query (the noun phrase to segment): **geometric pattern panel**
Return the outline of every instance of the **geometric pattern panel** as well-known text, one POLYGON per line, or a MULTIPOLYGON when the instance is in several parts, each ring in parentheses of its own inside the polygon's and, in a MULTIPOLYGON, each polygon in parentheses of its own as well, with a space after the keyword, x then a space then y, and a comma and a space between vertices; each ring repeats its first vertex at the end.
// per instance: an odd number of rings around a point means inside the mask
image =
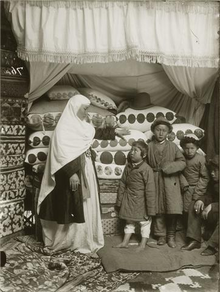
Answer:
POLYGON ((12 167, 18 167, 23 165, 25 157, 25 154, 22 155, 20 154, 16 155, 14 155, 2 156, 0 158, 0 164, 2 168, 5 167, 3 168, 12 167))
POLYGON ((100 196, 100 200, 101 204, 115 204, 116 202, 117 197, 117 193, 102 193, 101 191, 100 196))
POLYGON ((25 65, 24 61, 17 57, 17 53, 14 51, 5 50, 1 50, 1 67, 12 67, 17 68, 24 67, 25 65))
POLYGON ((24 207, 24 204, 23 199, 22 201, 14 202, 0 205, 0 237, 4 237, 19 231, 23 230, 24 207))
MULTIPOLYGON (((28 91, 28 84, 26 80, 27 79, 22 78, 10 77, 8 78, 2 78, 1 83, 1 96, 4 97, 13 97, 17 98, 21 97, 24 98, 24 96, 28 91)), ((22 68, 21 66, 20 68, 22 68)))
POLYGON ((25 136, 26 126, 24 125, 8 125, 4 124, 6 125, 1 125, 0 128, 0 136, 2 137, 6 136, 7 137, 12 136, 16 136, 20 138, 20 136, 25 138, 25 136))
POLYGON ((27 100, 23 98, 16 98, 6 97, 2 97, 1 100, 1 123, 4 124, 25 124, 26 116, 27 104, 27 100))
POLYGON ((19 199, 24 199, 26 190, 25 187, 25 173, 24 166, 20 168, 8 170, 1 170, 0 177, 0 201, 10 200, 19 199))
POLYGON ((103 233, 107 235, 108 234, 122 234, 123 232, 123 221, 118 218, 106 219, 102 218, 101 222, 102 222, 103 233))
POLYGON ((19 166, 23 165, 25 156, 25 136, 7 136, 9 137, 2 136, 1 138, 0 151, 0 164, 2 168, 19 166))

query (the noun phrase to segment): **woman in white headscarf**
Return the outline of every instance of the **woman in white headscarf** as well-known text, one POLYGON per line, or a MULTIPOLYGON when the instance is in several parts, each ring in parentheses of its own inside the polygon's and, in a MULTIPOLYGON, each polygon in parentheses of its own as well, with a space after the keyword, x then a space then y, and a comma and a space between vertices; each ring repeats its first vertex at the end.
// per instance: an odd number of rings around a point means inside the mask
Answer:
POLYGON ((90 102, 87 98, 81 95, 76 95, 69 100, 55 129, 51 139, 47 161, 39 195, 38 204, 38 211, 42 226, 43 240, 46 247, 54 251, 69 248, 84 253, 93 253, 99 250, 104 245, 104 241, 101 221, 99 200, 97 180, 91 155, 90 148, 94 137, 101 139, 114 139, 116 134, 121 136, 129 132, 116 129, 100 129, 97 133, 91 124, 86 122, 87 112, 90 102))

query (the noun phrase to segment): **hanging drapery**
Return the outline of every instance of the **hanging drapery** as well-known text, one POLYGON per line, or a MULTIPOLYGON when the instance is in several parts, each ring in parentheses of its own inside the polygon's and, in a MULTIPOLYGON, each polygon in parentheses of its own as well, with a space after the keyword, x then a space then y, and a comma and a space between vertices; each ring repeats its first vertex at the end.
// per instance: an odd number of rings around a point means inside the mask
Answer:
POLYGON ((27 99, 28 97, 28 102, 31 103, 35 100, 41 96, 46 92, 62 78, 68 71, 71 67, 71 65, 69 64, 59 64, 40 62, 30 62, 29 66, 30 76, 30 86, 29 93, 26 94, 27 99))
MULTIPOLYGON (((167 75, 179 92, 183 93, 185 97, 191 97, 191 105, 188 112, 187 111, 188 117, 188 121, 193 123, 195 125, 199 125, 200 122, 205 110, 205 104, 210 102, 213 92, 215 84, 218 74, 218 69, 210 68, 194 68, 186 67, 170 66, 162 65, 167 75)), ((184 105, 181 105, 181 111, 184 110, 184 105)))
POLYGON ((168 2, 132 1, 13 1, 7 2, 9 15, 18 45, 17 51, 20 58, 27 61, 36 61, 60 63, 101 63, 131 59, 143 62, 161 63, 166 65, 175 66, 204 67, 219 67, 219 43, 218 39, 219 21, 219 4, 215 2, 168 2))

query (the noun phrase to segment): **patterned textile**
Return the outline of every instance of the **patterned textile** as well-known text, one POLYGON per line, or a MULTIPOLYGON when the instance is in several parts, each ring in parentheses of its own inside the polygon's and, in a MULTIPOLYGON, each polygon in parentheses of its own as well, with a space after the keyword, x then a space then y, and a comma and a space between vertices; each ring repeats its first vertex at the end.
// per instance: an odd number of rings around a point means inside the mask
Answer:
POLYGON ((115 290, 115 292, 140 292, 138 291, 147 292, 185 292, 204 292, 209 291, 215 292, 219 291, 219 268, 216 264, 210 268, 209 266, 192 269, 192 268, 169 272, 163 273, 150 273, 152 272, 145 273, 141 273, 136 279, 132 280, 127 283, 122 285, 115 290))
POLYGON ((23 229, 23 224, 24 208, 24 204, 23 200, 15 202, 11 202, 6 204, 1 203, 0 208, 0 215, 1 213, 0 220, 0 237, 3 237, 10 234, 14 233, 23 229))
POLYGON ((4 135, 8 137, 9 136, 17 136, 25 138, 25 134, 26 126, 24 125, 10 125, 4 124, 6 125, 1 125, 0 128, 1 129, 0 132, 0 136, 4 136, 4 135))
POLYGON ((14 169, 2 170, 0 173, 0 200, 1 202, 9 200, 20 199, 24 199, 25 195, 25 185, 24 181, 25 177, 25 172, 24 167, 19 167, 21 168, 14 169))
POLYGON ((6 68, 12 68, 10 67, 18 68, 24 66, 24 61, 22 61, 19 57, 18 59, 17 55, 15 51, 3 50, 1 50, 1 67, 6 68))
POLYGON ((49 254, 42 244, 37 242, 32 238, 28 236, 20 237, 17 240, 24 242, 14 248, 13 250, 6 252, 7 256, 7 263, 1 270, 0 275, 1 287, 1 291, 20 291, 24 292, 35 291, 47 292, 60 291, 111 291, 127 281, 135 278, 139 273, 116 273, 108 274, 104 271, 99 258, 92 258, 92 256, 68 251, 55 254, 49 254))
POLYGON ((4 124, 25 124, 25 118, 27 106, 27 100, 26 100, 23 98, 16 98, 6 97, 2 97, 1 100, 1 123, 4 124))
POLYGON ((0 152, 0 160, 1 166, 2 168, 22 166, 25 158, 25 139, 23 136, 22 138, 14 136, 15 137, 9 138, 1 137, 0 152))
MULTIPOLYGON (((12 77, 14 78, 5 78, 1 80, 1 96, 4 97, 11 97, 15 98, 24 97, 24 96, 28 91, 28 85, 27 81, 23 78, 18 78, 12 77)), ((19 68, 21 69, 16 69, 19 70, 20 74, 23 74, 24 66, 23 66, 19 68)), ((13 69, 11 69, 11 72, 13 72, 13 69)), ((14 70, 16 70, 15 67, 14 70)), ((8 70, 10 70, 9 68, 8 70)))

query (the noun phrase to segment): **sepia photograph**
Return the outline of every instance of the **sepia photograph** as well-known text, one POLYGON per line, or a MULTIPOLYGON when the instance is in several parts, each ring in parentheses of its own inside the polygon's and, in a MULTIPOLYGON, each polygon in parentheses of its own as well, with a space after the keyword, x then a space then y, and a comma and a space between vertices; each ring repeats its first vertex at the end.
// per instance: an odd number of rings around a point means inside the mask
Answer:
POLYGON ((220 291, 219 272, 219 159, 220 41, 220 0, 84 0, 0 0, 0 45, 1 67, 0 88, 0 275, 0 292, 216 292, 220 291))

